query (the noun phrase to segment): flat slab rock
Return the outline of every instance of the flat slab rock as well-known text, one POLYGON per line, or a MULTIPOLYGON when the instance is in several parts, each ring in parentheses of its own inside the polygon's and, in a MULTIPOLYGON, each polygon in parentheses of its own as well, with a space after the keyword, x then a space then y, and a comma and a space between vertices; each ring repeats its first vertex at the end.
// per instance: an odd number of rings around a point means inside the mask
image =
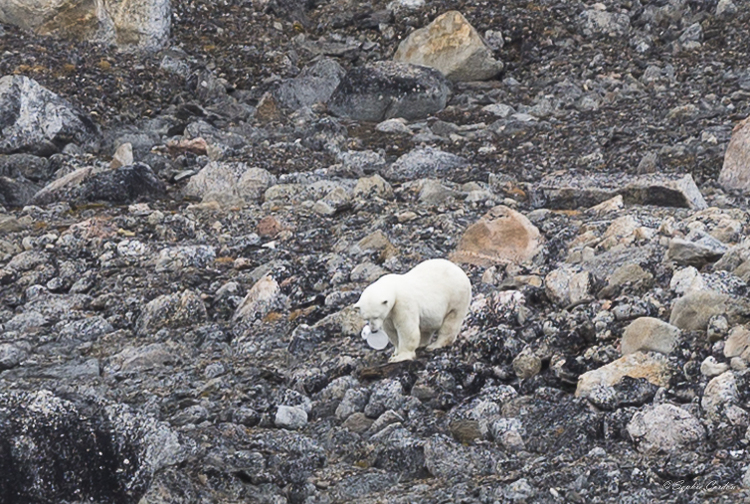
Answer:
POLYGON ((572 174, 561 171, 545 176, 532 190, 532 201, 534 206, 556 209, 574 209, 594 206, 621 194, 625 204, 633 204, 688 208, 700 211, 708 207, 691 175, 653 174, 638 176, 622 174, 572 174))

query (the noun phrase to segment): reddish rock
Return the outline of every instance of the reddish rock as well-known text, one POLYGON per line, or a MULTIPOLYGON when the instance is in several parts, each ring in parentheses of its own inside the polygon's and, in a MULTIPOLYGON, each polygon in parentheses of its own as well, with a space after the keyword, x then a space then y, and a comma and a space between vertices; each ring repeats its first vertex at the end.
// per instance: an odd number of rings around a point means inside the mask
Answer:
POLYGON ((750 116, 735 126, 725 154, 723 167, 719 177, 719 182, 722 187, 727 190, 738 190, 745 194, 750 193, 750 116))
POLYGON ((533 257, 539 249, 540 241, 539 230, 523 215, 505 206, 501 205, 492 209, 478 221, 469 227, 461 238, 457 249, 451 256, 451 260, 455 262, 472 264, 486 267, 496 264, 521 263, 533 257))
POLYGON ((261 219, 258 223, 256 230, 257 234, 262 237, 267 238, 275 238, 283 229, 282 225, 275 217, 271 216, 266 216, 261 219))

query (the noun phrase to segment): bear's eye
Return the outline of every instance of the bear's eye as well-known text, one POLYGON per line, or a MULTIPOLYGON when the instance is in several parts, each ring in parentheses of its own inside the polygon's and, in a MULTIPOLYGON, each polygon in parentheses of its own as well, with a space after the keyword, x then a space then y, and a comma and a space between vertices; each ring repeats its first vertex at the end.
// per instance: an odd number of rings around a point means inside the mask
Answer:
POLYGON ((383 305, 387 305, 388 303, 387 299, 386 301, 385 299, 382 303, 383 305))

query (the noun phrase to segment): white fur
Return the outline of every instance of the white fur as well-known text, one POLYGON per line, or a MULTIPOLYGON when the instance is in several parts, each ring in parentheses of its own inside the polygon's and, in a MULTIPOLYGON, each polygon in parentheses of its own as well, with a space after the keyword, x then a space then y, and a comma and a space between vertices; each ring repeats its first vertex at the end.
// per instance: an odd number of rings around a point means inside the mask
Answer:
POLYGON ((471 282, 461 268, 446 259, 433 259, 422 262, 403 275, 393 274, 385 275, 366 288, 355 306, 374 332, 384 328, 395 350, 390 362, 415 359, 417 347, 427 346, 433 335, 437 332, 436 341, 426 347, 430 350, 449 345, 455 341, 468 310, 471 298, 471 282))

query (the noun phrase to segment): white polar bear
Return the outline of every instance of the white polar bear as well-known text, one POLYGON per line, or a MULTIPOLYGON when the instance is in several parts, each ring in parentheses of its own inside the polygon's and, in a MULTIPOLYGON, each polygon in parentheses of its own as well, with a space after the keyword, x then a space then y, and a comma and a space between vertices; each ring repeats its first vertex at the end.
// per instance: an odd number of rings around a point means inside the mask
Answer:
POLYGON ((364 290, 355 306, 374 332, 384 329, 395 348, 394 354, 389 361, 394 362, 415 359, 417 347, 428 345, 433 334, 437 332, 436 340, 426 348, 430 350, 453 344, 468 310, 471 298, 471 282, 461 268, 446 259, 433 259, 422 262, 405 274, 390 274, 383 276, 364 290))

